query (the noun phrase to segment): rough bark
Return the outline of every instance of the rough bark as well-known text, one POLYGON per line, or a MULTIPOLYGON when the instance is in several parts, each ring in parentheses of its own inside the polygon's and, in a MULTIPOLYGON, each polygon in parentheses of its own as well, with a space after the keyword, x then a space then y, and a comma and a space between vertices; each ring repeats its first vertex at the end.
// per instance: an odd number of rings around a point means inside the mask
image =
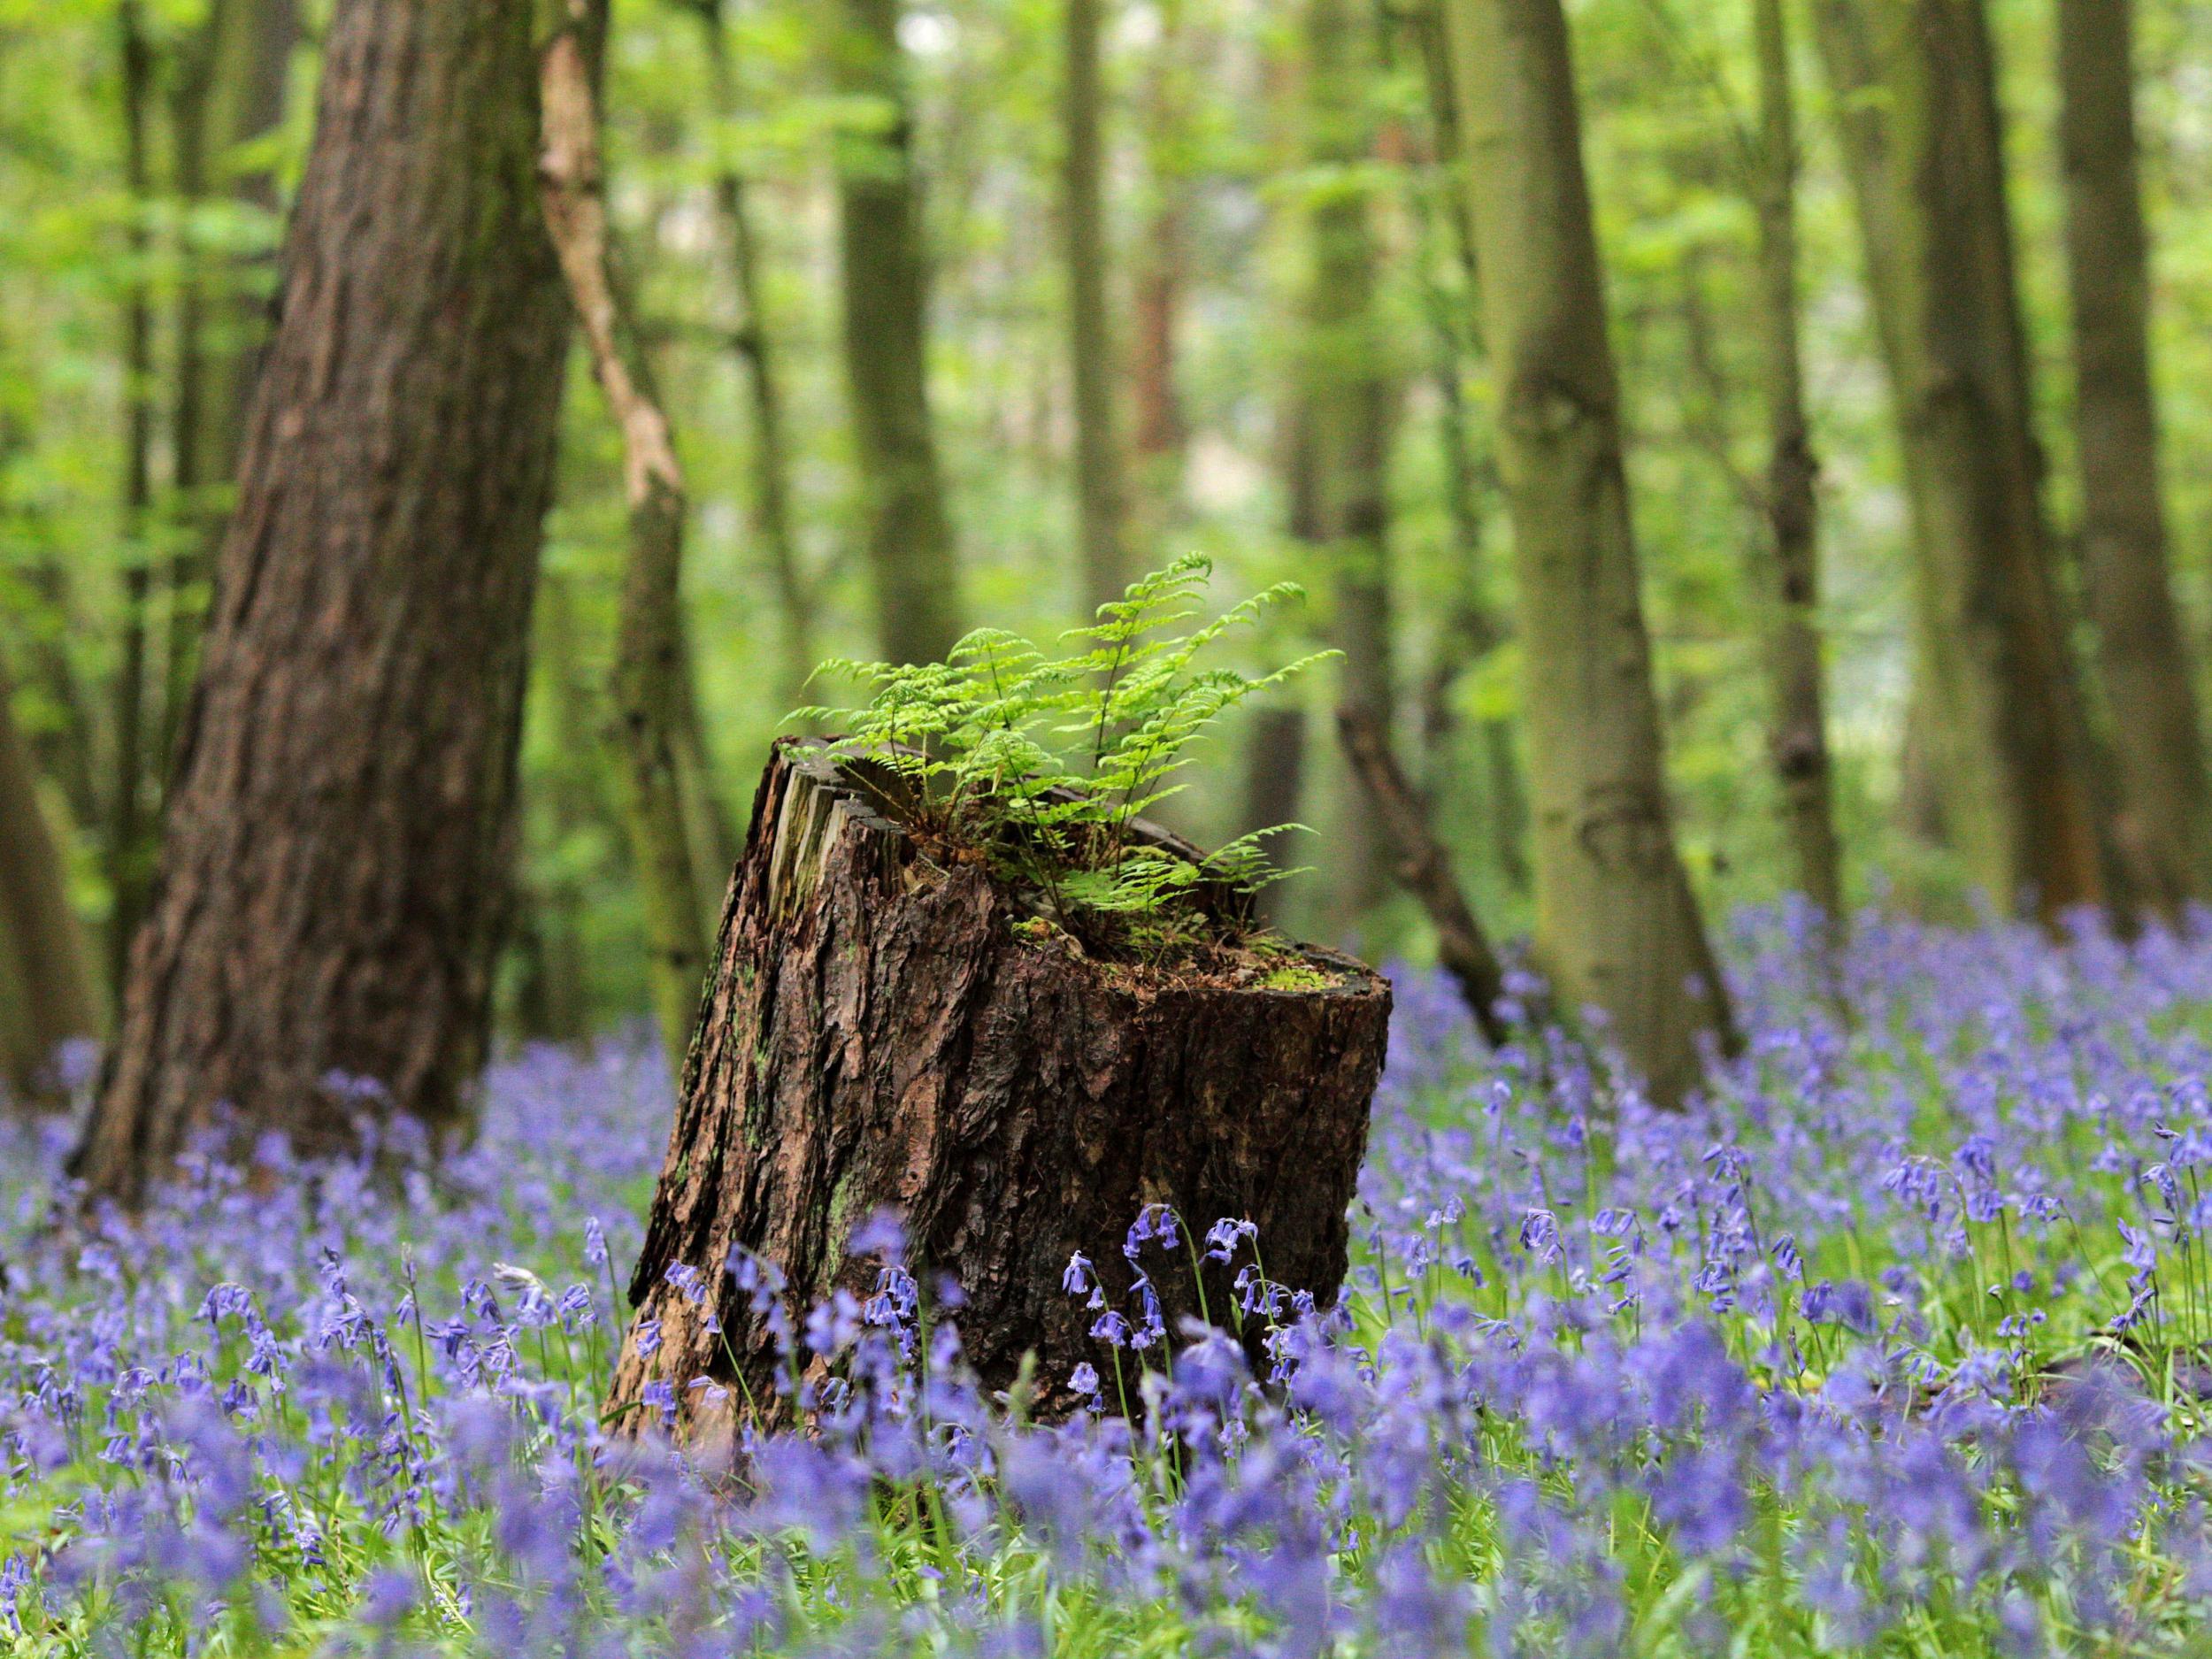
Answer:
MULTIPOLYGON (((802 565, 791 518, 789 449, 777 334, 769 311, 748 180, 734 165, 724 164, 715 174, 716 199, 728 240, 732 271, 741 315, 732 340, 744 364, 753 424, 754 516, 783 613, 780 694, 791 708, 802 702, 804 683, 815 666, 816 607, 813 588, 802 565)), ((739 112, 739 88, 724 27, 722 0, 704 0, 699 8, 717 112, 728 120, 739 112)))
POLYGON ((873 573, 879 649, 889 661, 940 660, 957 640, 961 611, 953 534, 945 503, 927 392, 927 280, 910 104, 897 33, 900 0, 836 0, 840 21, 833 52, 840 91, 881 113, 880 128, 841 134, 837 150, 841 231, 845 360, 852 400, 868 552, 873 573))
POLYGON ((1586 182, 1567 26, 1557 0, 1454 0, 1448 10, 1489 349, 1501 396, 1496 443, 1515 535, 1534 829, 1537 959, 1566 1010, 1602 1010, 1612 1041, 1661 1101, 1678 1102, 1701 1077, 1700 1035, 1734 1041, 1729 1002, 1674 841, 1623 456, 1620 402, 1586 182))
POLYGON ((58 1048, 70 1039, 93 1037, 100 1033, 100 1011, 82 928, 70 903, 60 845, 40 803, 37 772, 12 716, 13 688, 4 662, 0 664, 0 992, 9 1006, 0 1019, 0 1083, 19 1101, 35 1097, 58 1048))
POLYGON ((1825 725, 1822 640, 1818 623, 1819 577, 1818 473, 1805 408, 1801 342, 1796 193, 1798 148, 1788 33, 1783 0, 1756 0, 1755 11, 1760 116, 1754 198, 1758 225, 1759 329, 1763 348, 1770 449, 1763 502, 1772 554, 1766 587, 1771 613, 1766 642, 1773 706, 1770 749, 1800 891, 1819 910, 1834 941, 1845 925, 1840 849, 1835 828, 1832 772, 1825 725))
POLYGON ((1386 733, 1367 710, 1348 707, 1338 710, 1340 735, 1354 770, 1369 794, 1397 856, 1399 879, 1421 904, 1438 936, 1439 959, 1456 981, 1477 1025, 1494 1048, 1503 1045, 1510 1033, 1498 1010, 1506 992, 1503 968, 1451 872, 1448 855, 1432 832, 1425 809, 1398 764, 1386 733))
POLYGON ((2108 897, 2093 791, 2092 757, 2074 681, 2043 511, 2005 188, 1990 42, 1978 0, 1910 0, 1869 10, 1861 0, 1818 0, 1815 14, 1855 185, 1878 319, 1902 434, 1916 549, 1920 644, 1948 798, 1946 819, 1976 879, 1999 904, 2055 918, 2067 909, 2108 897))
POLYGON ((1108 294, 1102 116, 1104 99, 1100 58, 1101 0, 1064 0, 1063 115, 1063 226, 1069 296, 1069 337, 1075 419, 1076 492, 1086 611, 1120 598, 1130 578, 1124 543, 1124 466, 1115 406, 1116 375, 1108 294))
POLYGON ((2212 807, 2192 669, 2172 591, 2148 340, 2148 257, 2137 157, 2133 88, 2133 0, 2058 0, 2057 41, 2075 379, 2075 418, 2082 490, 2081 559, 2124 810, 2116 834, 2137 893, 2171 918, 2191 900, 2212 896, 2212 807))
MULTIPOLYGON (((1390 727, 1394 711, 1389 546, 1389 461, 1398 390, 1388 336, 1379 309, 1379 248, 1373 221, 1371 84, 1376 67, 1356 8, 1347 0, 1309 0, 1306 13, 1308 163, 1317 175, 1304 214, 1308 246, 1297 375, 1307 500, 1294 526, 1333 593, 1334 642, 1342 652, 1340 699, 1390 727)), ((1335 862, 1342 868, 1337 892, 1351 919, 1377 904, 1389 891, 1389 849, 1367 814, 1348 813, 1335 862)))
MULTIPOLYGON (((1360 964, 1319 951, 1302 956, 1331 988, 1287 992, 1133 981, 1014 932, 1025 912, 979 868, 935 869, 853 771, 834 768, 817 745, 782 743, 757 790, 752 831, 726 900, 714 969, 631 1294, 640 1319, 625 1342, 608 1408, 618 1422, 641 1427, 647 1385, 672 1384, 681 1434, 711 1443, 726 1435, 749 1399, 772 1407, 778 1366, 769 1333, 722 1270, 737 1248, 779 1265, 796 1313, 841 1287, 866 1295, 876 1267, 848 1259, 852 1230, 887 1207, 901 1215, 923 1274, 951 1274, 967 1296, 958 1318, 967 1356, 988 1387, 1008 1387, 1033 1352, 1037 1409, 1048 1416, 1074 1408, 1069 1373, 1087 1359, 1110 1376, 1109 1351, 1087 1334, 1095 1316, 1060 1285, 1072 1252, 1101 1264, 1110 1293, 1125 1287, 1119 1244, 1142 1206, 1165 1202, 1201 1231, 1224 1216, 1255 1221, 1270 1276, 1331 1301, 1346 1269, 1347 1220, 1389 1017, 1387 986, 1360 964), (710 1294, 696 1306, 665 1275, 677 1263, 703 1271, 710 1294), (687 1386, 701 1375, 720 1381, 726 1395, 687 1386)), ((1185 1256, 1151 1265, 1169 1325, 1199 1310, 1185 1256)), ((1217 1317, 1231 1305, 1229 1269, 1208 1269, 1205 1295, 1217 1317)))
POLYGON ((319 126, 287 245, 283 308, 241 456, 239 498, 220 558, 202 666, 184 732, 157 894, 134 952, 117 1047, 75 1166, 95 1193, 134 1201, 225 1102, 244 1132, 282 1131, 309 1151, 349 1143, 356 1113, 373 1107, 448 1127, 458 1121, 484 1046, 491 958, 510 850, 526 629, 552 466, 568 311, 536 199, 537 68, 528 0, 429 8, 407 0, 340 0, 326 35, 319 126), (333 1087, 332 1073, 379 1086, 333 1087))
POLYGON ((565 0, 564 19, 541 51, 541 95, 544 139, 540 171, 545 218, 595 374, 622 439, 627 542, 610 685, 612 740, 624 787, 624 818, 640 892, 652 1004, 673 1076, 680 1074, 704 972, 706 928, 687 790, 680 715, 692 702, 680 585, 689 498, 673 438, 618 260, 606 211, 597 88, 608 19, 607 0, 565 0))

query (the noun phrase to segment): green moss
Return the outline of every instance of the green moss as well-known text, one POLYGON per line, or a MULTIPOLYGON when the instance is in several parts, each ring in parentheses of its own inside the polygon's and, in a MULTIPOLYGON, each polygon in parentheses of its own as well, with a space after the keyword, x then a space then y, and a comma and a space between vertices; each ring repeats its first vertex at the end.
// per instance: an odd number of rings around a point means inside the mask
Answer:
POLYGON ((1286 992, 1317 991, 1327 989, 1336 982, 1333 977, 1304 963, 1281 967, 1268 974, 1260 983, 1263 989, 1286 992))

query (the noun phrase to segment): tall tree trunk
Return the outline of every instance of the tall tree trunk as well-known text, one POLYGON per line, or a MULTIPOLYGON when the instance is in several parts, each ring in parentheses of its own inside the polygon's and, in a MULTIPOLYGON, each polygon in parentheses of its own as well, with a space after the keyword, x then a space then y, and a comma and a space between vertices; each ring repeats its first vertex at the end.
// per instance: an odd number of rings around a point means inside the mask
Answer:
POLYGON ((269 305, 258 290, 262 257, 242 257, 202 247, 190 229, 197 209, 219 197, 274 219, 279 206, 274 169, 258 158, 242 162, 238 151, 271 135, 284 121, 290 60, 302 32, 296 0, 211 0, 206 17, 183 52, 171 104, 176 194, 188 230, 176 303, 176 363, 172 414, 174 494, 181 514, 184 544, 167 562, 168 609, 158 766, 163 774, 172 764, 193 676, 209 574, 227 515, 220 497, 233 480, 249 400, 265 343, 269 305))
MULTIPOLYGON (((1423 697, 1424 786, 1434 810, 1456 768, 1452 753, 1458 720, 1452 699, 1460 678, 1505 642, 1508 632, 1484 597, 1486 559, 1485 504, 1498 483, 1490 457, 1478 452, 1462 375, 1467 360, 1480 360, 1481 342, 1470 311, 1479 286, 1469 213, 1462 180, 1463 165, 1445 19, 1439 4, 1432 3, 1409 19, 1421 63, 1436 173, 1432 188, 1417 185, 1411 195, 1421 238, 1421 294, 1432 342, 1447 506, 1455 568, 1448 610, 1423 697), (1439 279, 1438 269, 1451 264, 1460 272, 1456 292, 1439 279)), ((1527 808, 1511 719, 1487 714, 1478 722, 1491 861, 1512 889, 1526 890, 1530 879, 1525 849, 1527 808)))
POLYGON ((1102 0, 1064 0, 1064 229, 1069 293, 1069 326, 1075 420, 1076 487, 1086 611, 1119 598, 1129 580, 1125 554, 1123 462, 1115 410, 1116 376, 1108 295, 1102 119, 1104 97, 1099 48, 1102 0))
POLYGON ((1189 41, 1183 0, 1159 0, 1159 35, 1152 47, 1144 101, 1143 145, 1149 199, 1136 274, 1132 375, 1134 408, 1133 451, 1148 526, 1165 523, 1180 503, 1182 470, 1187 434, 1179 385, 1178 334, 1187 280, 1192 91, 1189 41))
POLYGON ((1700 1035, 1733 1040, 1729 1004, 1673 835, 1623 456, 1619 395, 1586 177, 1568 28, 1558 0, 1450 0, 1448 14, 1490 354, 1501 389, 1498 450, 1515 532, 1527 728, 1535 809, 1536 952, 1563 1006, 1602 1010, 1613 1041, 1661 1101, 1679 1102, 1701 1076, 1700 1035))
MULTIPOLYGON (((1340 702, 1390 731, 1394 711, 1390 589, 1388 469, 1397 394, 1390 343, 1378 308, 1379 252, 1372 217, 1371 91, 1376 67, 1363 17, 1349 0, 1308 0, 1306 19, 1309 161, 1318 176, 1306 210, 1307 265, 1297 373, 1309 503, 1294 529, 1310 548, 1333 594, 1335 642, 1343 652, 1340 702)), ((1354 805, 1339 835, 1340 897, 1355 918, 1380 902, 1391 889, 1388 843, 1372 816, 1354 805)))
POLYGON ((628 541, 611 680, 612 736, 625 787, 624 814, 642 902, 652 1003, 673 1078, 681 1075, 704 972, 706 937, 682 767, 680 715, 692 703, 680 586, 688 495, 655 377, 617 261, 606 211, 597 88, 608 21, 608 0, 565 0, 565 17, 543 50, 541 90, 544 142, 541 171, 546 219, 595 372, 623 440, 628 541))
POLYGON ((2042 507, 1998 129, 1993 65, 1979 0, 1904 0, 1870 10, 1860 0, 1818 0, 1815 13, 1855 187, 1876 308, 1901 427, 1920 566, 1918 627, 1948 790, 1947 824, 1975 876, 1996 902, 2055 919, 2065 909, 2108 898, 2092 787, 2091 756, 2070 662, 2042 507))
POLYGON ((339 0, 326 37, 319 127, 288 237, 282 313, 241 455, 239 501, 224 545, 200 673, 183 735, 158 892, 133 956, 119 1037, 75 1167, 95 1193, 134 1202, 225 1102, 244 1133, 284 1131, 309 1151, 348 1143, 361 1110, 412 1114, 441 1130, 458 1121, 484 1048, 492 956, 510 856, 528 618, 552 468, 568 311, 536 199, 537 72, 529 0, 426 7, 411 0, 339 0))
POLYGON ((149 856, 144 813, 150 543, 153 531, 151 457, 154 435, 153 302, 150 288, 151 186, 149 149, 154 65, 137 0, 125 0, 118 9, 126 182, 131 210, 126 245, 128 265, 124 322, 123 515, 126 562, 122 574, 122 635, 113 695, 113 738, 104 851, 111 902, 105 947, 110 994, 119 1001, 132 942, 144 913, 149 856))
MULTIPOLYGON (((729 242, 732 272, 741 314, 733 339, 745 367, 753 421, 755 516, 783 614, 780 695, 795 707, 815 664, 816 610, 813 592, 802 565, 791 518, 789 447, 785 421, 780 353, 769 311, 747 180, 733 164, 724 164, 715 175, 716 198, 729 242)), ((721 0, 704 0, 699 8, 717 112, 726 119, 736 116, 740 104, 736 74, 726 36, 721 0)))
POLYGON ((961 611, 953 535, 944 498, 927 393, 927 275, 910 106, 898 33, 900 0, 835 0, 834 58, 841 91, 886 113, 881 130, 841 134, 836 151, 841 199, 845 356, 851 392, 881 653, 891 661, 913 662, 940 659, 957 640, 961 611))
POLYGON ((1767 644, 1773 700, 1771 748, 1799 888, 1820 911, 1835 940, 1845 925, 1840 853, 1834 822, 1832 772, 1826 734, 1821 638, 1818 626, 1819 569, 1817 474, 1805 408, 1801 350, 1796 188, 1798 155, 1788 35, 1783 0, 1755 0, 1760 122, 1755 193, 1759 234, 1759 326, 1763 350, 1770 444, 1764 503, 1772 543, 1768 591, 1773 610, 1767 644))
POLYGON ((2076 392, 2083 504, 2080 551, 2105 695, 2115 716, 2110 727, 2124 814, 2118 838, 2138 892, 2171 918, 2190 900, 2212 897, 2212 810, 2193 674, 2170 584, 2149 354, 2147 250, 2138 171, 2133 98, 2132 0, 2058 0, 2057 27, 2076 392))
POLYGON ((0 661, 0 991, 10 1006, 0 1020, 0 1080, 20 1099, 35 1094, 58 1045, 73 1038, 95 1037, 100 1032, 99 1006, 81 926, 69 902, 65 872, 59 845, 40 801, 36 771, 14 721, 12 681, 0 661))

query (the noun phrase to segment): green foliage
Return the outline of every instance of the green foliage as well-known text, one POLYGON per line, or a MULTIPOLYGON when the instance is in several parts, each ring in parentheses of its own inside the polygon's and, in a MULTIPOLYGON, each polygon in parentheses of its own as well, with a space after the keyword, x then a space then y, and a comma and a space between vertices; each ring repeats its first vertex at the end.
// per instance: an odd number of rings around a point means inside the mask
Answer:
POLYGON ((1170 780, 1190 761, 1193 745, 1226 711, 1336 654, 1311 653, 1259 677, 1197 660, 1232 630, 1254 624, 1272 606, 1303 595, 1295 583, 1279 582, 1194 628, 1213 566, 1193 553, 1129 586, 1121 600, 1100 607, 1094 622, 1062 635, 1079 649, 1054 658, 1021 636, 988 627, 969 633, 941 664, 902 664, 831 660, 816 672, 853 677, 873 689, 864 707, 800 709, 790 719, 842 729, 831 749, 839 759, 870 761, 906 783, 910 821, 922 836, 984 852, 1004 875, 1041 891, 1063 926, 1098 938, 1095 918, 1151 918, 1192 910, 1208 883, 1249 894, 1279 876, 1264 854, 1264 841, 1292 825, 1255 831, 1195 863, 1140 833, 1141 816, 1181 787, 1170 780))

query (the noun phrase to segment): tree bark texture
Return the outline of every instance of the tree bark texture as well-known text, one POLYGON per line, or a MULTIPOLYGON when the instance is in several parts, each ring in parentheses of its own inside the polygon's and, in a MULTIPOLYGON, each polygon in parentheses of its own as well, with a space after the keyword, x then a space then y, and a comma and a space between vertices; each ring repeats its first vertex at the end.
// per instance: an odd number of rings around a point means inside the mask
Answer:
POLYGON ((1833 776, 1826 733, 1819 598, 1818 467, 1811 448, 1801 356, 1797 207, 1798 146, 1788 33, 1783 0, 1756 0, 1755 11, 1760 116, 1755 202, 1758 222, 1759 326, 1763 340, 1770 448, 1764 503, 1772 554, 1766 587, 1771 611, 1767 643, 1773 708, 1770 747, 1799 888, 1821 913, 1834 940, 1846 924, 1839 843, 1834 826, 1833 776))
POLYGON ((689 499, 671 428, 618 261, 606 208, 597 88, 608 19, 607 0, 565 0, 565 18, 541 51, 541 97, 544 137, 541 170, 545 219, 594 371, 622 438, 627 539, 610 688, 612 741, 623 787, 624 818, 639 887, 653 1006, 672 1076, 680 1076, 704 972, 707 924, 695 876, 701 866, 691 828, 680 718, 692 700, 680 583, 689 499))
POLYGON ((2075 418, 2082 486, 2081 561, 2124 811, 2116 835, 2138 895, 2171 918, 2191 900, 2212 896, 2212 804, 2192 669, 2171 586, 2148 339, 2148 258, 2138 165, 2133 89, 2132 0, 2058 0, 2057 42, 2076 392, 2075 418))
POLYGON ((2077 694, 2042 505, 1999 134, 1993 56, 1979 0, 1909 0, 1868 9, 1861 0, 1820 0, 1815 12, 1856 191, 1873 294, 1902 434, 1918 557, 1918 626, 1947 787, 1949 831, 1977 879, 1998 903, 2055 919, 2064 910, 2108 898, 2085 723, 2077 694))
MULTIPOLYGON (((1308 543, 1333 595, 1334 644, 1343 652, 1340 699, 1390 727, 1394 713, 1389 544, 1389 461, 1399 385, 1391 369, 1392 346, 1379 308, 1380 252, 1374 221, 1371 91, 1377 67, 1361 12, 1349 0, 1308 0, 1306 14, 1308 160, 1316 175, 1305 211, 1308 258, 1298 373, 1307 501, 1296 533, 1308 543)), ((1348 812, 1340 841, 1338 894, 1352 920, 1379 903, 1390 890, 1388 842, 1367 813, 1348 812)))
POLYGON ((1069 299, 1069 333, 1075 420, 1076 492, 1086 612, 1121 597, 1130 578, 1124 543, 1125 494, 1116 402, 1117 373, 1108 290, 1100 24, 1101 0, 1064 0, 1063 214, 1069 299))
POLYGON ((66 1041, 100 1034, 100 1009, 81 925, 69 904, 66 875, 59 844, 40 801, 37 771, 13 718, 12 683, 0 663, 0 995, 8 1005, 0 1015, 0 1080, 19 1101, 34 1096, 58 1048, 66 1041))
POLYGON ((878 620, 879 648, 889 661, 941 660, 961 633, 956 563, 927 395, 927 278, 910 102, 897 31, 901 0, 836 0, 842 26, 833 44, 840 90, 872 106, 881 126, 841 135, 838 148, 845 347, 878 620))
POLYGON ((1612 1041, 1661 1101, 1678 1102, 1701 1076, 1700 1034, 1734 1041, 1729 1002, 1673 835, 1622 449, 1620 401, 1586 176, 1568 32, 1558 0, 1455 0, 1448 13, 1489 349, 1500 393, 1498 451, 1515 536, 1534 832, 1537 957, 1565 1010, 1602 1010, 1612 1041))
POLYGON ((220 559, 201 672, 185 726, 157 899, 134 952, 119 1036, 75 1167, 96 1193, 134 1202, 224 1102, 246 1132, 282 1131, 309 1152, 349 1143, 365 1091, 330 1085, 331 1074, 375 1081, 380 1109, 453 1125, 484 1049, 491 960, 513 834, 514 786, 530 606, 552 470, 568 311, 537 200, 538 72, 528 0, 430 7, 408 0, 340 0, 326 35, 318 130, 288 241, 282 312, 242 452, 239 498, 220 559))
MULTIPOLYGON (((789 740, 779 746, 758 791, 748 847, 732 884, 680 1105, 630 1293, 640 1319, 624 1345, 609 1407, 634 1426, 649 1383, 672 1384, 683 1435, 709 1442, 727 1434, 747 1399, 772 1403, 777 1363, 769 1333, 722 1271, 734 1248, 764 1257, 787 1274, 795 1317, 840 1287, 867 1294, 874 1265, 848 1259, 852 1231, 883 1208, 899 1212, 923 1274, 950 1273, 967 1296, 958 1318, 967 1356, 987 1387, 1007 1387, 1033 1351, 1037 1408, 1049 1416, 1075 1407, 1069 1373, 1087 1359, 1110 1375, 1109 1352, 1087 1334, 1095 1315, 1060 1284, 1074 1251, 1100 1263, 1110 1294, 1127 1286, 1119 1246, 1143 1206, 1167 1203, 1201 1232, 1222 1217, 1254 1221, 1270 1276, 1331 1300, 1347 1267, 1347 1219, 1386 1035, 1389 989, 1371 970, 1325 952, 1302 956, 1332 988, 1289 992, 1134 982, 1013 931, 1026 913, 979 868, 934 868, 853 769, 836 768, 815 743, 789 740), (712 1289, 698 1306, 666 1279, 674 1263, 700 1269, 712 1289), (703 1375, 730 1389, 719 1401, 687 1385, 703 1375)), ((1170 1332, 1198 1306, 1187 1264, 1179 1260, 1155 1273, 1170 1332)), ((1216 1311, 1230 1305, 1229 1270, 1209 1267, 1206 1296, 1216 1311)))

